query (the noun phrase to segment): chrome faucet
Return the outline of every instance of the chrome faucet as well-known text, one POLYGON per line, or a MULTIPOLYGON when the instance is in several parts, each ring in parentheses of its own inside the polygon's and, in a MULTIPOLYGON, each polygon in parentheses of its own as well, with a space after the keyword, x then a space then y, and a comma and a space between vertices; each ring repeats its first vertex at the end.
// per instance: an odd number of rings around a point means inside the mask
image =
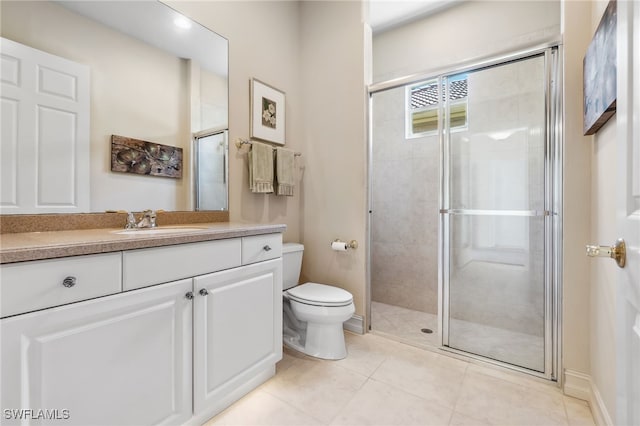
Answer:
POLYGON ((156 212, 152 210, 145 210, 142 215, 139 221, 137 223, 133 213, 128 211, 127 222, 125 225, 125 229, 155 228, 157 226, 156 221, 156 212))

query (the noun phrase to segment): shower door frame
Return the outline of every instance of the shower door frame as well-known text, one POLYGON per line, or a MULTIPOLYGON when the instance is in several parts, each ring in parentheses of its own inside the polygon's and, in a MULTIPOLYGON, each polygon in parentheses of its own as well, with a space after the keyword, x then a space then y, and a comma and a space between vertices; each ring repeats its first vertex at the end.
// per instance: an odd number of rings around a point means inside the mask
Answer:
POLYGON ((545 198, 545 252, 544 256, 545 292, 545 350, 544 373, 448 347, 448 332, 445 317, 448 312, 448 279, 449 227, 447 214, 443 214, 444 202, 449 196, 445 162, 449 160, 446 147, 448 136, 444 134, 445 106, 441 102, 438 131, 440 164, 440 188, 439 203, 440 209, 438 251, 438 328, 441 338, 441 345, 435 348, 473 359, 479 360, 557 382, 561 387, 563 378, 559 373, 562 369, 562 236, 563 124, 562 120, 563 102, 563 49, 561 40, 554 39, 509 53, 469 61, 458 66, 438 69, 374 84, 368 86, 368 177, 367 256, 366 278, 368 299, 365 330, 371 330, 371 232, 373 159, 372 100, 374 94, 427 80, 437 79, 441 83, 444 78, 466 72, 476 71, 539 55, 545 55, 545 113, 546 117, 544 174, 545 198))

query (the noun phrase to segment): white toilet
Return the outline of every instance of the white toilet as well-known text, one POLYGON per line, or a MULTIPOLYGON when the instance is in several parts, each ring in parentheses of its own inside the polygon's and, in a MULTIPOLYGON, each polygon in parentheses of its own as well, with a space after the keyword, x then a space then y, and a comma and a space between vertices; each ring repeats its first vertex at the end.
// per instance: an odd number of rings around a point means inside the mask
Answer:
POLYGON ((345 358, 347 354, 343 330, 343 323, 352 317, 355 310, 352 294, 342 289, 324 284, 308 283, 297 285, 300 273, 304 248, 303 244, 287 243, 283 245, 283 341, 285 345, 313 357, 335 360, 345 358))

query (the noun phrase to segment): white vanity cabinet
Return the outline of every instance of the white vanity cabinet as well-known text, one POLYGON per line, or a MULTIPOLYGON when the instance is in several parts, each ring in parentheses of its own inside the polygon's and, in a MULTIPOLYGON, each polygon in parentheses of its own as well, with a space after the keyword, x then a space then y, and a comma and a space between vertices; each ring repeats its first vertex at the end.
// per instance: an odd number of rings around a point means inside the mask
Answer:
POLYGON ((200 420, 205 420, 216 414, 275 373, 275 364, 282 356, 282 263, 280 258, 194 278, 194 411, 200 415, 200 420))
POLYGON ((192 279, 171 283, 3 319, 0 325, 1 338, 2 392, 3 424, 28 424, 111 425, 182 424, 192 416, 191 392, 192 384, 192 318, 193 302, 184 296, 192 290, 192 279))
POLYGON ((2 305, 8 316, 0 320, 2 424, 115 425, 201 424, 275 374, 275 364, 282 356, 282 234, 274 233, 100 254, 2 265, 1 298, 13 301, 2 305), (77 276, 76 287, 65 287, 64 277, 77 276))

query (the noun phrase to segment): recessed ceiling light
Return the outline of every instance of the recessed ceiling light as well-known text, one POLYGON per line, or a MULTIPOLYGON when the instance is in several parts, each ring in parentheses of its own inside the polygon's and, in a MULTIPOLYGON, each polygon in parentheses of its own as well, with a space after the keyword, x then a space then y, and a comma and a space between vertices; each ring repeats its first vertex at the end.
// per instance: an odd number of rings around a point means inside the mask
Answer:
POLYGON ((183 16, 176 17, 173 22, 176 27, 183 29, 190 29, 192 26, 192 22, 188 19, 183 16))

